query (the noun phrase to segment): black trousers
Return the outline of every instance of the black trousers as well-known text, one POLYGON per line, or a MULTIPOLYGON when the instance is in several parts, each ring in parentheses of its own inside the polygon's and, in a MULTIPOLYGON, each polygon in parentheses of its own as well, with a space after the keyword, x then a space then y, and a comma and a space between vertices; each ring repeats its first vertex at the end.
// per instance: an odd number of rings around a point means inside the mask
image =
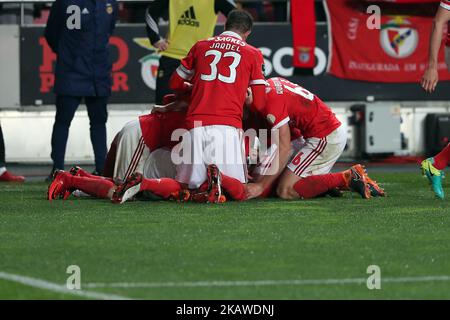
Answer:
MULTIPOLYGON (((53 169, 64 169, 64 161, 70 124, 81 101, 82 97, 67 96, 57 95, 56 100, 56 111, 55 122, 53 128, 51 144, 52 148, 51 157, 53 161, 53 169)), ((97 172, 103 172, 107 152, 106 137, 107 107, 108 97, 84 97, 90 122, 90 135, 95 157, 95 166, 97 172)))
POLYGON ((180 60, 163 56, 162 55, 159 61, 159 66, 158 70, 156 83, 155 102, 157 104, 162 104, 164 95, 168 94, 172 92, 169 87, 169 81, 172 74, 177 68, 180 64, 180 60))
POLYGON ((0 124, 0 168, 6 166, 5 157, 5 148, 3 134, 2 129, 0 124))

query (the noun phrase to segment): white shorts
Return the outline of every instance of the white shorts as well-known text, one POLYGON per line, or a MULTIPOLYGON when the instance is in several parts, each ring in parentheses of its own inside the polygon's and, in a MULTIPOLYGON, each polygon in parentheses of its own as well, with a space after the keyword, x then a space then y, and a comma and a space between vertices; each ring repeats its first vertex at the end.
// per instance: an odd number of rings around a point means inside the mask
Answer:
POLYGON ((294 156, 287 166, 293 173, 302 178, 314 175, 328 174, 336 162, 343 152, 346 145, 347 138, 347 134, 343 125, 342 125, 324 138, 308 138, 302 141, 294 141, 294 156))
POLYGON ((161 148, 150 153, 149 156, 145 159, 145 163, 143 169, 143 176, 149 179, 170 178, 175 179, 176 175, 176 167, 173 163, 171 159, 171 152, 169 149, 161 148))
POLYGON ((127 123, 118 134, 117 151, 113 177, 115 181, 125 181, 132 173, 136 172, 143 173, 145 162, 150 154, 150 149, 145 145, 140 126, 139 120, 134 120, 127 123))
POLYGON ((178 157, 176 161, 177 167, 177 173, 176 180, 183 184, 187 184, 189 188, 197 188, 207 180, 207 176, 206 169, 208 164, 215 164, 222 173, 238 180, 245 184, 246 180, 246 170, 244 146, 241 131, 231 126, 217 125, 197 127, 187 132, 183 135, 183 140, 173 151, 178 157))

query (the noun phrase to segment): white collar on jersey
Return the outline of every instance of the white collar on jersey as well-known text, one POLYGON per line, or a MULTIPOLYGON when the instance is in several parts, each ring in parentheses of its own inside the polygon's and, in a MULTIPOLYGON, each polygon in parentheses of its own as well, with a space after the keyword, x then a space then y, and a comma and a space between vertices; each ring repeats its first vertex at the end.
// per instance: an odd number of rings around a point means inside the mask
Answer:
POLYGON ((238 34, 236 32, 230 31, 223 31, 225 32, 221 33, 221 36, 231 36, 239 39, 242 40, 242 37, 238 34))

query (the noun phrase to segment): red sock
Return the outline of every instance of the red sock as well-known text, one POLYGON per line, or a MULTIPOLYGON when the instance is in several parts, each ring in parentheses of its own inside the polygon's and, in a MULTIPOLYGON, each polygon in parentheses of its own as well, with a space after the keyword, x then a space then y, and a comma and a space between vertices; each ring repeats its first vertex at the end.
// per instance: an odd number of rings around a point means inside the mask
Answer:
POLYGON ((109 191, 115 186, 113 182, 109 180, 105 179, 94 179, 87 177, 71 176, 70 181, 71 186, 88 194, 94 196, 98 198, 107 199, 109 191))
POLYGON ((204 192, 208 190, 208 181, 205 181, 198 189, 197 191, 200 192, 204 192))
POLYGON ((440 153, 433 157, 434 158, 434 162, 433 166, 437 169, 440 170, 444 170, 447 166, 450 161, 450 144, 448 144, 440 153))
POLYGON ((173 179, 169 178, 162 178, 160 179, 144 179, 141 184, 140 191, 149 191, 153 193, 164 198, 168 198, 172 195, 170 194, 181 191, 182 187, 181 187, 180 183, 173 179))
POLYGON ((79 169, 77 174, 78 174, 79 177, 85 177, 97 180, 106 180, 113 181, 113 179, 109 177, 107 177, 95 175, 92 174, 83 169, 79 169))
POLYGON ((270 197, 274 192, 274 190, 276 185, 274 182, 273 184, 266 188, 263 192, 258 198, 260 199, 264 199, 270 197))
POLYGON ((322 194, 331 189, 336 188, 343 187, 347 184, 342 173, 332 173, 330 174, 320 175, 303 178, 297 182, 294 186, 294 190, 299 194, 301 198, 308 199, 313 198, 322 194))
POLYGON ((233 200, 241 201, 245 200, 246 196, 244 186, 240 181, 234 178, 226 176, 227 175, 221 174, 222 180, 221 185, 228 195, 230 195, 233 200))

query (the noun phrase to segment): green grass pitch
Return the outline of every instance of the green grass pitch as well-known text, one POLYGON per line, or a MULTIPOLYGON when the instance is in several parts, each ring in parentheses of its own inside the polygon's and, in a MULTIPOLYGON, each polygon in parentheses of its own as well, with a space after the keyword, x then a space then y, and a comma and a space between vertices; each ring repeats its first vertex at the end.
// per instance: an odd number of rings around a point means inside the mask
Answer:
MULTIPOLYGON (((67 278, 66 267, 77 264, 81 269, 82 291, 139 299, 348 299, 450 298, 450 200, 440 201, 434 198, 425 180, 417 173, 380 173, 373 176, 385 184, 389 197, 364 200, 349 194, 340 199, 327 198, 292 202, 273 199, 241 203, 229 202, 222 205, 184 204, 168 202, 137 202, 115 205, 103 200, 71 198, 67 201, 45 201, 46 185, 42 183, 28 183, 24 185, 0 184, 0 274, 19 275, 64 286, 67 278), (365 281, 369 264, 381 267, 381 290, 368 290, 365 281)), ((30 285, 0 277, 0 299, 59 299, 90 298, 30 285)))

